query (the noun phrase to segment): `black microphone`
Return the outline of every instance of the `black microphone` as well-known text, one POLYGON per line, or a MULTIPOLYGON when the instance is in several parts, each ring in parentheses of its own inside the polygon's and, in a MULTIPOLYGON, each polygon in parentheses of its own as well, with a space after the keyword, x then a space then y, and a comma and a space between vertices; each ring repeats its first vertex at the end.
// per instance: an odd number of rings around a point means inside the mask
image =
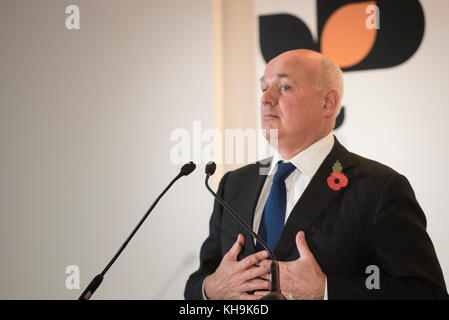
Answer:
POLYGON ((180 172, 169 184, 153 203, 146 213, 119 249, 115 255, 101 273, 95 276, 88 286, 83 292, 79 298, 79 300, 89 300, 93 294, 103 281, 104 276, 109 269, 121 253, 125 248, 131 239, 140 227, 156 205, 162 197, 168 190, 180 177, 189 175, 191 173, 195 170, 196 166, 191 160, 189 163, 184 164, 180 170, 180 172))
POLYGON ((269 253, 272 259, 272 262, 270 266, 270 293, 261 298, 260 300, 287 300, 281 293, 280 286, 279 269, 279 265, 273 252, 268 246, 264 240, 256 233, 252 229, 234 210, 209 187, 208 182, 211 175, 213 175, 216 169, 216 164, 211 161, 206 164, 205 172, 206 176, 205 183, 206 187, 209 191, 215 198, 240 224, 244 226, 247 231, 262 244, 262 245, 269 253))

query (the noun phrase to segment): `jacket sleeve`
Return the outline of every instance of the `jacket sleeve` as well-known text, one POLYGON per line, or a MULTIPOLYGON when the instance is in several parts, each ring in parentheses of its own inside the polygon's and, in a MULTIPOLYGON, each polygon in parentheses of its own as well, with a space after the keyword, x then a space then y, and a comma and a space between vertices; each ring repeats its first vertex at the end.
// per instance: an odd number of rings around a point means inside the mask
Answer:
MULTIPOLYGON (((202 285, 205 278, 214 272, 219 265, 222 259, 222 254, 220 236, 220 229, 223 212, 223 207, 215 199, 214 206, 209 225, 209 235, 202 245, 200 253, 200 265, 198 270, 191 274, 187 281, 184 293, 185 300, 198 300, 203 299, 202 290, 202 285)), ((223 200, 224 196, 224 187, 226 179, 229 173, 226 173, 221 180, 218 189, 217 193, 223 200)))
POLYGON ((345 276, 333 275, 327 275, 329 299, 447 299, 448 297, 442 271, 438 261, 434 247, 426 231, 426 218, 415 197, 412 187, 404 176, 395 173, 386 183, 379 198, 368 237, 367 251, 370 264, 378 267, 379 281, 378 289, 367 284, 368 278, 375 273, 369 272, 365 274, 345 276))

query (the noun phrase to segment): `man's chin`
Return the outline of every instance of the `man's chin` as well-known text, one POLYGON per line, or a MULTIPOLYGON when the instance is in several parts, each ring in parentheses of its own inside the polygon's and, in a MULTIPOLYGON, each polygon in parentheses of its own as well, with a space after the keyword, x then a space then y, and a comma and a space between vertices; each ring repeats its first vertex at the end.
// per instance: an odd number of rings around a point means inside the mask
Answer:
POLYGON ((277 145, 277 142, 279 138, 279 134, 280 134, 279 130, 277 127, 269 126, 264 126, 266 127, 262 127, 263 132, 262 133, 264 137, 268 142, 271 145, 277 145))
POLYGON ((278 121, 274 120, 263 120, 261 124, 262 125, 262 129, 269 131, 270 130, 277 130, 279 129, 279 125, 278 121))

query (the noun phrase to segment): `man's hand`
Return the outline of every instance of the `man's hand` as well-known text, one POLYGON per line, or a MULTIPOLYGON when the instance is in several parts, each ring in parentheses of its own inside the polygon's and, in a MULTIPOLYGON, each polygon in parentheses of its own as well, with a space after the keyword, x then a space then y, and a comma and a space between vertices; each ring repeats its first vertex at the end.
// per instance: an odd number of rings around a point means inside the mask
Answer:
MULTIPOLYGON (((309 248, 306 241, 304 232, 300 231, 296 237, 296 244, 301 257, 295 261, 285 262, 279 262, 281 292, 285 297, 297 300, 318 300, 324 298, 325 284, 326 275, 322 271, 309 248)), ((261 277, 268 280, 271 261, 269 260, 265 260, 260 264, 266 267, 264 268, 269 272, 261 277)), ((256 295, 262 296, 269 292, 262 292, 260 291, 255 293, 256 295)))
POLYGON ((224 256, 219 266, 214 273, 205 278, 204 287, 205 293, 208 299, 228 299, 251 300, 259 299, 261 297, 247 293, 251 291, 262 290, 266 290, 270 288, 270 283, 266 280, 258 277, 266 273, 266 269, 258 264, 269 256, 266 251, 261 251, 247 257, 240 261, 237 261, 237 256, 241 251, 244 244, 244 239, 243 235, 239 234, 237 240, 229 251, 224 256))

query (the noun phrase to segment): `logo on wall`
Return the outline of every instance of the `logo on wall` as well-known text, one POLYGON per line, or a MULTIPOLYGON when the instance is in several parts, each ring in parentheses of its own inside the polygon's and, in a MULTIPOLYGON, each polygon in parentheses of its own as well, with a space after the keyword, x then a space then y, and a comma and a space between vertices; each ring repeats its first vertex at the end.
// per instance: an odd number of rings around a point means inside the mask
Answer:
MULTIPOLYGON (((259 30, 260 46, 263 57, 266 62, 283 52, 295 49, 309 49, 321 52, 330 58, 340 66, 344 72, 394 67, 403 63, 413 56, 421 44, 424 33, 425 20, 422 8, 418 0, 387 0, 367 1, 345 0, 317 0, 318 39, 315 40, 306 24, 298 17, 288 14, 263 15, 259 17, 259 30), (379 28, 368 28, 366 22, 368 15, 366 9, 371 6, 377 6, 379 15, 379 28)), ((335 129, 342 125, 344 117, 344 106, 337 119, 335 129)))

